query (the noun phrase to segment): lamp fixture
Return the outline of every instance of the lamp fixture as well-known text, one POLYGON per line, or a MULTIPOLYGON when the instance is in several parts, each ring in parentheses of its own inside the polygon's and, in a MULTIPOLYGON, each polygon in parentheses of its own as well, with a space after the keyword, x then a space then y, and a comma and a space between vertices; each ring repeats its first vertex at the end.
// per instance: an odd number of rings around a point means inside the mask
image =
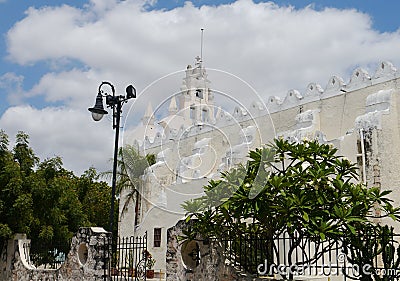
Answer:
POLYGON ((104 97, 106 102, 107 107, 112 109, 113 113, 113 129, 116 129, 115 136, 114 151, 113 166, 112 185, 111 204, 109 222, 109 231, 113 232, 114 207, 116 187, 116 182, 118 150, 119 133, 120 125, 120 119, 122 111, 122 105, 128 101, 129 99, 136 98, 136 89, 130 84, 126 89, 126 96, 120 95, 115 95, 115 88, 110 82, 104 81, 99 85, 98 92, 96 98, 94 107, 88 108, 88 110, 92 113, 92 117, 94 121, 100 121, 104 115, 109 113, 104 109, 103 100, 104 97), (107 92, 102 89, 105 85, 109 86, 111 90, 111 94, 107 92))

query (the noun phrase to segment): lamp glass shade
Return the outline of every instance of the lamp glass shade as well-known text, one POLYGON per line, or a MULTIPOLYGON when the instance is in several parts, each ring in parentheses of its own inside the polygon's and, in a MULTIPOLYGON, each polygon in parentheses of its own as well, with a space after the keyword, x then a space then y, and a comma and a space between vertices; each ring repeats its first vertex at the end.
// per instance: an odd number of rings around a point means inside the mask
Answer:
POLYGON ((104 114, 102 113, 94 112, 93 110, 92 115, 92 117, 94 121, 99 121, 103 118, 104 114))
POLYGON ((92 116, 93 120, 98 121, 102 119, 103 115, 108 113, 105 109, 104 111, 103 103, 103 99, 101 94, 99 93, 96 98, 95 106, 91 108, 88 108, 89 111, 92 112, 92 116))

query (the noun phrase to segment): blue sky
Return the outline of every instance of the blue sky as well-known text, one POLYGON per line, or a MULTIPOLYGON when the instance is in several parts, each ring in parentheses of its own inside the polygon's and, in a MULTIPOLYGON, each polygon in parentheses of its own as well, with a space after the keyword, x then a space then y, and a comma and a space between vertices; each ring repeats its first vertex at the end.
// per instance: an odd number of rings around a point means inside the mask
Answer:
MULTIPOLYGON (((53 7, 55 6, 68 5, 81 8, 88 4, 88 2, 73 0, 55 0, 51 1, 35 0, 27 1, 17 0, 13 1, 9 0, 0 1, 1 12, 0 23, 0 31, 2 35, 2 40, 0 40, 0 52, 1 56, 0 73, 13 72, 23 75, 24 79, 22 87, 27 90, 34 85, 42 75, 48 71, 48 64, 44 61, 22 66, 8 59, 7 42, 5 35, 16 23, 26 17, 26 10, 31 7, 40 8, 47 6, 53 7)), ((344 0, 340 1, 334 0, 312 1, 296 0, 290 1, 273 1, 281 6, 293 6, 297 9, 301 9, 311 4, 317 10, 322 10, 327 7, 332 7, 340 9, 355 9, 370 16, 372 23, 372 27, 380 32, 395 32, 400 26, 400 18, 397 13, 400 9, 400 1, 394 0, 376 1, 378 0, 344 0)), ((185 1, 177 0, 171 1, 158 1, 152 6, 146 6, 150 10, 165 9, 170 10, 184 5, 185 1)), ((232 0, 222 0, 218 1, 208 0, 195 0, 191 2, 196 6, 202 6, 206 5, 215 6, 232 3, 232 0)), ((46 106, 42 98, 35 98, 30 101, 37 107, 41 107, 46 106)), ((5 111, 10 104, 6 100, 2 99, 0 105, 0 114, 5 111)), ((76 61, 69 66, 73 67, 80 62, 76 61)), ((268 1, 253 1, 256 3, 268 1)), ((27 46, 27 51, 29 50, 29 46, 27 46)))
MULTIPOLYGON (((199 53, 199 29, 205 27, 204 42, 204 56, 207 67, 219 69, 235 74, 250 84, 265 98, 271 95, 284 96, 287 90, 294 88, 302 91, 309 82, 318 82, 323 88, 331 75, 340 75, 347 81, 352 71, 358 67, 366 68, 372 75, 379 63, 387 60, 400 68, 400 19, 398 15, 400 0, 278 1, 267 4, 262 1, 208 1, 193 0, 191 5, 183 1, 107 0, 74 1, 58 0, 46 1, 0 0, 0 118, 0 125, 12 138, 19 129, 31 134, 31 142, 41 159, 58 155, 62 157, 66 166, 78 173, 92 165, 101 170, 108 168, 107 160, 112 154, 102 153, 105 145, 112 149, 112 131, 109 120, 101 123, 92 122, 87 111, 94 101, 98 84, 104 80, 112 80, 118 91, 123 91, 127 84, 134 83, 139 92, 162 76, 185 68, 199 53)), ((157 98, 143 94, 140 102, 144 104, 154 98, 153 106, 157 105, 157 98)))
MULTIPOLYGON (((327 7, 334 7, 340 9, 356 9, 371 16, 373 25, 374 28, 382 32, 395 31, 400 27, 400 20, 398 14, 400 7, 400 2, 395 0, 386 0, 382 1, 376 0, 320 0, 316 1, 294 0, 287 0, 285 1, 273 1, 277 4, 287 6, 293 6, 299 9, 303 8, 309 5, 313 5, 317 9, 321 10, 327 7)), ((170 9, 183 4, 186 1, 159 1, 154 8, 161 8, 170 9)), ((196 0, 191 2, 196 6, 207 5, 214 5, 225 4, 233 2, 228 0, 217 1, 209 0, 196 0)), ((255 3, 264 2, 269 2, 267 1, 254 1, 255 3)))
MULTIPOLYGON (((27 66, 22 66, 9 60, 8 57, 7 46, 7 42, 5 35, 15 24, 26 16, 25 11, 31 7, 35 7, 39 8, 45 6, 70 5, 80 7, 82 6, 82 1, 69 1, 59 0, 49 1, 35 0, 29 1, 17 0, 13 1, 10 0, 0 1, 0 34, 1 32, 0 49, 1 58, 0 71, 1 74, 9 72, 21 73, 24 77, 24 83, 23 87, 26 88, 32 87, 39 78, 41 74, 46 73, 47 69, 46 64, 41 62, 27 66)), ((0 114, 9 106, 8 102, 2 99, 0 105, 0 114)), ((41 106, 43 101, 39 100, 35 102, 35 106, 41 106)))

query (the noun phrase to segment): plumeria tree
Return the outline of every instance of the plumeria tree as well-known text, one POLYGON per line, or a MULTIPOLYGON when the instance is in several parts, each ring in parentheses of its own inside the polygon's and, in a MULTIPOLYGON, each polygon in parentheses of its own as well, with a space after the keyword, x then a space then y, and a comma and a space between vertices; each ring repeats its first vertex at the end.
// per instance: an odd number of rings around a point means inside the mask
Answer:
MULTIPOLYGON (((399 220, 399 208, 393 207, 389 198, 390 191, 382 191, 377 187, 368 188, 358 181, 357 167, 347 159, 336 155, 337 149, 328 144, 321 144, 316 141, 305 141, 301 143, 293 143, 283 139, 276 139, 270 145, 250 151, 246 165, 240 165, 222 174, 220 179, 211 181, 204 188, 205 195, 200 198, 185 202, 182 207, 187 211, 187 221, 193 220, 185 234, 187 240, 196 239, 200 233, 202 238, 220 240, 232 234, 236 237, 253 234, 269 242, 260 250, 267 253, 266 259, 271 259, 274 249, 272 241, 285 233, 291 239, 286 254, 289 264, 295 263, 291 259, 296 248, 305 248, 304 237, 308 237, 313 241, 320 241, 319 252, 308 258, 308 262, 315 260, 333 246, 322 241, 342 241, 360 255, 362 246, 356 243, 361 235, 372 229, 379 233, 384 230, 374 219, 390 217, 394 220, 399 220)), ((383 251, 378 247, 369 257, 364 257, 363 262, 371 260, 373 253, 377 255, 383 251)), ((360 263, 363 258, 359 258, 353 261, 360 263)))

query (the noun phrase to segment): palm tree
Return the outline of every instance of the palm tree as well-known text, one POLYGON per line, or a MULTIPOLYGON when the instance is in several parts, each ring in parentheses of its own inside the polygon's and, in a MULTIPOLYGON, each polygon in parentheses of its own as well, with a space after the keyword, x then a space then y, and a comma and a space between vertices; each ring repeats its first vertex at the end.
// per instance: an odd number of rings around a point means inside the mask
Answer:
MULTIPOLYGON (((117 196, 120 195, 123 190, 129 190, 129 192, 126 196, 126 200, 122 209, 122 213, 126 212, 127 207, 132 200, 136 199, 136 204, 138 204, 139 194, 139 188, 141 181, 141 177, 144 173, 147 168, 155 163, 155 155, 151 154, 144 156, 140 155, 140 154, 134 146, 130 145, 126 145, 119 149, 117 163, 117 175, 116 192, 117 196)), ((110 179, 112 175, 112 171, 107 171, 101 174, 110 179)))

